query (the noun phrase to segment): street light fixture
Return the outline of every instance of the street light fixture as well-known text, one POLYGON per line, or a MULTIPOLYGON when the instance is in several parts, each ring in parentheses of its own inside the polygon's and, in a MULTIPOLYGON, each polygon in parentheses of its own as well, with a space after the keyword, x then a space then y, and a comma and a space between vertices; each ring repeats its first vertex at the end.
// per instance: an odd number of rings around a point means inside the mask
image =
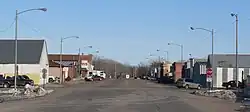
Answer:
POLYGON ((236 44, 235 49, 236 47, 235 57, 236 67, 235 65, 236 71, 236 84, 237 88, 239 84, 238 82, 239 78, 238 80, 238 14, 232 13, 231 12, 231 16, 236 18, 236 31, 235 42, 236 42, 235 46, 236 44))
POLYGON ((26 12, 39 10, 42 11, 46 12, 47 10, 47 8, 37 8, 33 9, 30 9, 19 12, 17 11, 19 10, 16 10, 15 19, 15 24, 16 22, 15 27, 15 57, 14 72, 14 88, 17 89, 16 86, 17 88, 16 82, 17 84, 17 79, 16 78, 18 74, 18 70, 17 72, 18 68, 17 65, 18 57, 18 53, 17 55, 18 51, 18 46, 17 42, 18 44, 17 40, 18 34, 17 36, 18 24, 18 15, 19 15, 26 12))
POLYGON ((61 79, 60 83, 62 84, 64 80, 64 76, 62 68, 62 56, 63 44, 63 40, 67 39, 74 38, 78 39, 80 37, 76 36, 71 36, 67 37, 62 37, 60 43, 60 77, 61 75, 60 81, 61 79))
MULTIPOLYGON (((169 60, 169 52, 167 51, 163 51, 165 54, 166 52, 165 57, 165 61, 168 62, 169 60)), ((162 50, 158 49, 157 48, 157 52, 160 52, 162 50)))
MULTIPOLYGON (((81 78, 82 77, 81 72, 81 48, 79 48, 79 52, 78 61, 78 74, 81 78)), ((92 48, 91 44, 90 46, 86 46, 82 48, 92 48)))
MULTIPOLYGON (((197 30, 195 29, 200 30, 206 31, 210 33, 211 33, 211 51, 212 55, 211 62, 212 70, 215 70, 213 69, 214 59, 214 31, 212 28, 211 30, 203 28, 198 28, 190 27, 191 30, 197 30)), ((212 82, 210 86, 213 88, 213 79, 212 82)), ((214 76, 213 73, 212 71, 212 76, 214 76)))
POLYGON ((172 45, 179 46, 181 50, 181 62, 183 62, 183 45, 181 44, 172 43, 168 43, 168 45, 172 45))

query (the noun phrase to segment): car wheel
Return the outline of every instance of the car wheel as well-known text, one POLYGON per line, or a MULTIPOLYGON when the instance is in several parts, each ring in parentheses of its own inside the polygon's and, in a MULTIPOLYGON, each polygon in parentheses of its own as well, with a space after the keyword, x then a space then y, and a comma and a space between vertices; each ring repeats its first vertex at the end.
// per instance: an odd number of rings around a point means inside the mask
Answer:
POLYGON ((189 87, 189 85, 185 85, 185 89, 188 89, 189 87))
POLYGON ((231 85, 228 85, 227 87, 228 89, 231 88, 231 85))
POLYGON ((6 83, 2 86, 5 88, 8 88, 9 86, 10 85, 6 83))
POLYGON ((55 81, 51 78, 49 78, 49 83, 51 83, 55 81))
POLYGON ((200 84, 197 88, 199 91, 201 88, 200 84))

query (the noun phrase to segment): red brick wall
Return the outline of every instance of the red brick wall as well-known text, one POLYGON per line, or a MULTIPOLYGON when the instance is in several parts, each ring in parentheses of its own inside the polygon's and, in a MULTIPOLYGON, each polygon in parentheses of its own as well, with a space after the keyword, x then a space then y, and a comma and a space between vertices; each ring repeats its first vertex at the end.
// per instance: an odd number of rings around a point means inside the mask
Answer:
POLYGON ((182 68, 183 66, 182 65, 184 64, 180 63, 175 63, 174 65, 175 69, 174 73, 175 75, 174 78, 176 82, 179 78, 182 78, 182 68))

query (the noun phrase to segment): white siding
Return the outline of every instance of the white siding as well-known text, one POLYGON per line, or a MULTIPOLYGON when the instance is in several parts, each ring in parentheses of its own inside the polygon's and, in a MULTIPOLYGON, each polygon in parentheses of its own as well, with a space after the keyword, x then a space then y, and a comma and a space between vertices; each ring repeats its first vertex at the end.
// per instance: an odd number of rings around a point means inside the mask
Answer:
POLYGON ((69 67, 63 67, 64 78, 67 78, 68 77, 68 73, 69 67))
POLYGON ((228 68, 227 79, 227 81, 229 81, 233 80, 233 69, 235 68, 228 68))
POLYGON ((238 71, 238 81, 242 81, 242 70, 244 73, 244 68, 239 68, 238 71))
POLYGON ((222 87, 222 82, 223 84, 222 80, 223 82, 222 77, 222 69, 224 68, 217 68, 216 79, 216 83, 215 87, 222 87))
POLYGON ((43 48, 40 59, 40 67, 39 72, 40 70, 40 84, 43 84, 44 82, 44 80, 42 76, 43 76, 42 69, 45 69, 43 68, 47 69, 47 73, 46 76, 45 83, 48 83, 48 77, 49 71, 49 67, 48 54, 46 41, 44 41, 43 48))
POLYGON ((206 65, 200 65, 200 74, 206 74, 206 70, 207 71, 206 65))
MULTIPOLYGON (((38 64, 18 64, 19 69, 18 70, 19 74, 35 73, 39 73, 40 69, 40 65, 38 64)), ((0 64, 0 71, 3 73, 10 74, 14 74, 14 64, 0 64)))

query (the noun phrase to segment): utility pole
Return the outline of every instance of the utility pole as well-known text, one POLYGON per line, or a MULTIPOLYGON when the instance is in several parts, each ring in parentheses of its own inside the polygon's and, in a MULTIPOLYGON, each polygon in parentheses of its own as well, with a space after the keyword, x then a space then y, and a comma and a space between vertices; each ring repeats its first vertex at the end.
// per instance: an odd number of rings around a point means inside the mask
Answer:
POLYGON ((15 21, 16 19, 15 30, 15 58, 14 73, 14 88, 16 91, 17 87, 17 74, 18 76, 17 71, 17 67, 18 65, 17 64, 18 59, 17 56, 18 58, 17 54, 18 56, 17 52, 18 54, 17 50, 18 48, 17 44, 18 46, 17 41, 18 43, 17 37, 17 33, 18 27, 17 29, 18 25, 17 27, 18 17, 18 10, 16 10, 16 14, 15 21))
POLYGON ((115 79, 117 79, 116 68, 116 63, 115 61, 114 68, 115 79))
POLYGON ((235 42, 236 42, 235 45, 236 45, 235 48, 236 49, 235 54, 235 61, 236 67, 235 65, 236 73, 236 86, 238 87, 239 86, 238 81, 239 81, 238 76, 239 72, 238 74, 238 14, 231 13, 231 16, 236 18, 236 27, 235 25, 236 29, 235 42))
POLYGON ((235 18, 236 16, 236 78, 237 84, 236 82, 238 88, 239 85, 238 80, 239 82, 238 75, 238 17, 236 14, 235 18))
POLYGON ((64 80, 64 76, 62 66, 62 51, 63 47, 62 49, 63 45, 63 38, 61 38, 60 45, 60 58, 59 56, 60 60, 60 78, 61 76, 60 81, 61 85, 62 84, 64 80))
POLYGON ((81 49, 79 47, 79 52, 78 65, 78 74, 79 76, 78 77, 82 78, 81 71, 81 49))

